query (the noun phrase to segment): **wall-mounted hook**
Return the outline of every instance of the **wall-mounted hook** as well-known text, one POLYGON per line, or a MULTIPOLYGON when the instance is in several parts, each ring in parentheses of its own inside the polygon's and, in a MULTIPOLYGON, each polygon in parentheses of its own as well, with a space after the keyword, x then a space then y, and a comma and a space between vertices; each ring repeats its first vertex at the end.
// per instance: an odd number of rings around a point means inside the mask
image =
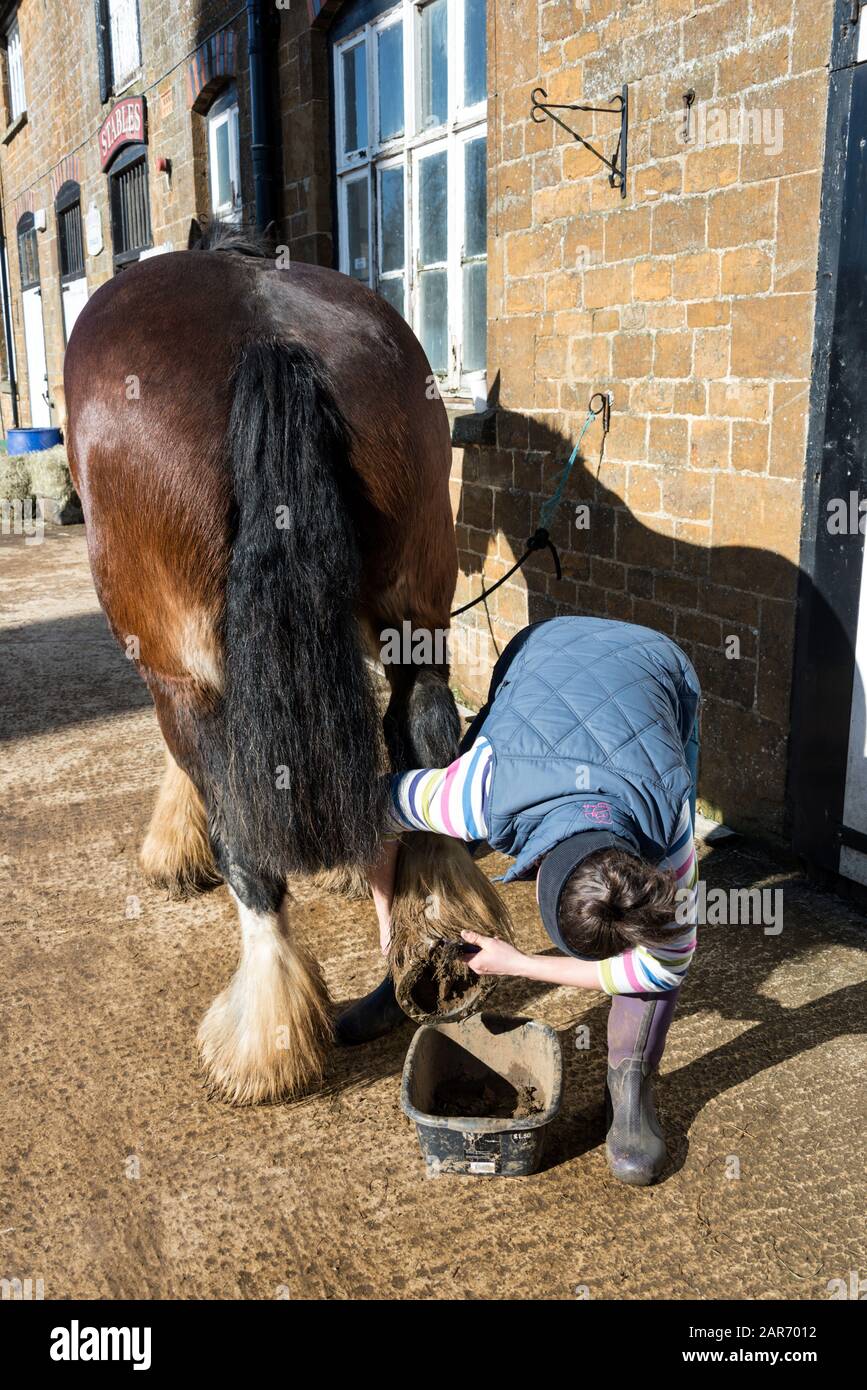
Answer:
POLYGON ((691 139, 691 111, 696 98, 695 89, 691 89, 683 94, 683 104, 684 110, 682 134, 683 142, 686 143, 691 139))
POLYGON ((604 392, 596 392, 591 396, 588 408, 589 412, 596 417, 602 416, 603 434, 607 434, 610 428, 611 410, 613 403, 613 393, 608 390, 604 392), (598 405, 593 404, 598 401, 598 405))

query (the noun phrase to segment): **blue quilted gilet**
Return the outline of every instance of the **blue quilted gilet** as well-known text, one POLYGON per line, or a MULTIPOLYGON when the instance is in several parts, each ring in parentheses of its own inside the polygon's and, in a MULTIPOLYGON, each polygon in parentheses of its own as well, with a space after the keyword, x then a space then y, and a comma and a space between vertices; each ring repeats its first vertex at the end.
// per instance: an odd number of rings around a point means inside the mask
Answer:
POLYGON ((516 858, 505 877, 506 882, 525 873, 557 843, 583 829, 608 828, 635 845, 644 856, 656 862, 667 852, 692 781, 683 748, 694 726, 700 698, 699 682, 690 661, 671 639, 647 628, 609 620, 574 616, 541 622, 521 631, 506 648, 496 666, 488 702, 474 722, 470 736, 485 735, 494 749, 487 807, 490 846, 516 858))

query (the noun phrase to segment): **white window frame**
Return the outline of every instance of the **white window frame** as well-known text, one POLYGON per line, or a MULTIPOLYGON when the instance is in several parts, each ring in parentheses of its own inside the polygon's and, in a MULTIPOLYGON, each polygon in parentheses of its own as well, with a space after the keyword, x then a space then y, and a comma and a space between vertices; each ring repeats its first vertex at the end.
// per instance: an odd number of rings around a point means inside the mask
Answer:
POLYGON ((133 80, 141 66, 141 45, 139 0, 107 0, 107 16, 109 35, 112 92, 116 93, 125 88, 133 80), (121 57, 123 62, 121 71, 121 57))
POLYGON ((410 212, 408 197, 408 184, 405 158, 402 151, 397 154, 379 160, 372 168, 374 182, 373 211, 376 221, 371 250, 374 274, 371 280, 372 284, 402 277, 404 282, 404 303, 400 311, 408 318, 408 301, 407 229, 410 212), (403 171, 404 233, 404 265, 402 270, 383 272, 381 267, 382 247, 383 243, 382 232, 380 187, 382 174, 396 168, 403 171))
POLYGON ((6 30, 5 37, 6 43, 7 83, 10 123, 18 119, 27 110, 23 65, 23 55, 17 14, 6 30))
MULTIPOLYGON (((368 163, 350 171, 339 183, 339 216, 341 227, 348 230, 348 190, 354 183, 363 182, 367 185, 368 209, 368 238, 367 277, 368 283, 373 284, 372 270, 374 259, 373 252, 371 222, 371 167, 368 163)), ((341 268, 348 276, 354 272, 349 263, 349 255, 348 234, 341 237, 341 268)))
POLYGON ((240 177, 240 157, 239 114, 237 90, 233 84, 216 99, 207 114, 209 165, 209 186, 212 214, 228 222, 240 221, 242 214, 242 197, 240 177), (217 142, 218 130, 224 125, 228 128, 229 178, 232 192, 229 203, 217 204, 218 189, 217 174, 218 167, 217 142))
POLYGON ((415 192, 419 159, 439 148, 448 151, 448 358, 445 373, 437 373, 442 394, 472 398, 481 404, 486 398, 486 368, 470 372, 462 370, 463 329, 464 145, 468 140, 487 136, 487 96, 468 108, 462 105, 464 54, 464 0, 448 0, 448 107, 446 121, 426 130, 418 130, 421 92, 421 10, 427 7, 409 0, 399 2, 334 45, 335 137, 334 154, 338 188, 338 234, 340 270, 350 274, 345 186, 354 173, 368 171, 369 225, 368 285, 376 289, 380 263, 379 177, 382 169, 404 166, 405 315, 419 337, 418 210, 415 192), (382 143, 378 140, 379 107, 378 34, 396 22, 403 22, 404 92, 404 134, 382 143), (342 55, 363 41, 366 46, 367 98, 367 147, 344 154, 345 119, 342 74, 342 55))

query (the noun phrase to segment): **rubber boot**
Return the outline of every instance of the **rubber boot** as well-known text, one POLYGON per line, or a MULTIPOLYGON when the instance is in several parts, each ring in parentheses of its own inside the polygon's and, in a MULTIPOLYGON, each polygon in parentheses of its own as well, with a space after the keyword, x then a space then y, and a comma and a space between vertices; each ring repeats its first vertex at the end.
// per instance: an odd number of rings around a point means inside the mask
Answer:
POLYGON ((667 1155, 666 1144, 657 1119, 653 1092, 654 1076, 663 1053, 668 1029, 675 1010, 679 989, 664 994, 618 995, 613 997, 608 1024, 608 1066, 606 1092, 607 1158, 611 1173, 621 1181, 633 1185, 648 1185, 654 1182, 664 1167, 667 1155))
POLYGON ((401 1024, 410 1021, 397 1002, 391 974, 387 974, 379 986, 367 995, 354 1002, 337 1018, 335 1026, 335 1041, 342 1046, 353 1046, 372 1041, 389 1033, 401 1024))

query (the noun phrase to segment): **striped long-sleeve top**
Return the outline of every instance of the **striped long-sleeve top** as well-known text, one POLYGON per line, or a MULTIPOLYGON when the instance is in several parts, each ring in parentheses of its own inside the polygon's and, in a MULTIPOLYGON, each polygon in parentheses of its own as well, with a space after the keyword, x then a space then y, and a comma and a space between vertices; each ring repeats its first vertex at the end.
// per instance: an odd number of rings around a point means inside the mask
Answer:
MULTIPOLYGON (((467 841, 484 840, 488 835, 487 802, 493 752, 490 742, 481 735, 468 750, 446 768, 420 769, 393 776, 390 780, 391 794, 390 825, 395 834, 408 830, 432 831, 467 841)), ((675 872, 680 890, 678 921, 672 924, 672 934, 664 945, 640 946, 597 963, 599 988, 610 995, 668 991, 681 985, 696 945, 696 905, 697 863, 688 799, 684 804, 671 846, 658 867, 675 872)))

